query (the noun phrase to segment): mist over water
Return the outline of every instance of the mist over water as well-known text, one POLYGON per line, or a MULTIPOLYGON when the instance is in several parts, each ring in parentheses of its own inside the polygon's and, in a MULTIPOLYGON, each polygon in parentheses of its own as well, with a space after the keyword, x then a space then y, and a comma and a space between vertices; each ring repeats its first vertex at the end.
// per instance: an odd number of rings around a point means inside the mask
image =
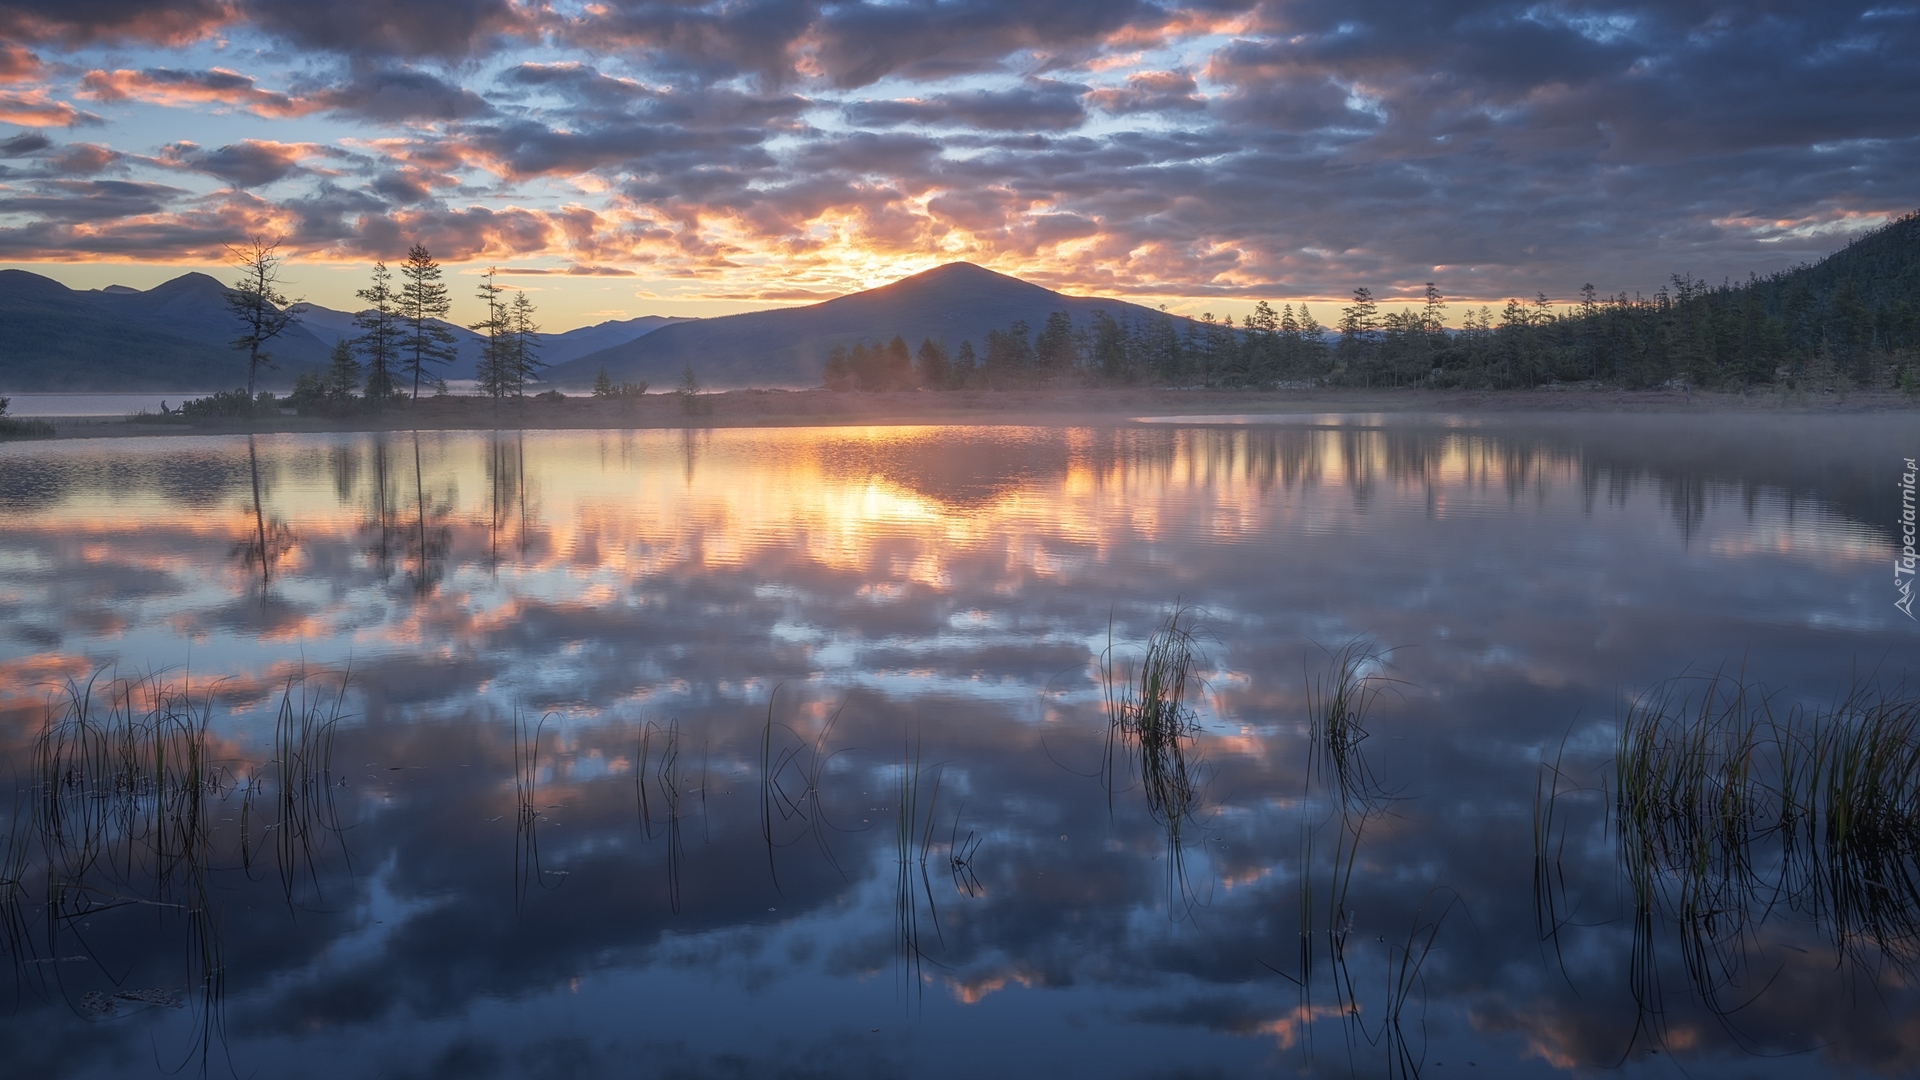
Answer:
MULTIPOLYGON (((1712 671, 1763 689, 1776 711, 1830 709, 1852 686, 1911 687, 1919 629, 1892 606, 1899 469, 1920 447, 1920 425, 1899 416, 1316 417, 1274 423, 235 436, 0 445, 0 783, 0 949, 12 973, 0 1057, 6 1075, 742 1076, 1487 1075, 1901 1075, 1920 1065, 1912 941, 1887 931, 1860 944, 1847 912, 1760 903, 1733 927, 1637 894, 1613 811, 1616 730, 1638 694, 1712 671), (203 719, 191 778, 45 738, 68 685, 108 689, 136 676, 203 719), (1192 619, 1191 731, 1115 720, 1175 610, 1192 619), (1368 705, 1342 743, 1323 722, 1336 655, 1352 643, 1368 705), (305 709, 326 737, 286 726, 305 709)), ((1758 846, 1744 878, 1763 886, 1779 861, 1758 846)))

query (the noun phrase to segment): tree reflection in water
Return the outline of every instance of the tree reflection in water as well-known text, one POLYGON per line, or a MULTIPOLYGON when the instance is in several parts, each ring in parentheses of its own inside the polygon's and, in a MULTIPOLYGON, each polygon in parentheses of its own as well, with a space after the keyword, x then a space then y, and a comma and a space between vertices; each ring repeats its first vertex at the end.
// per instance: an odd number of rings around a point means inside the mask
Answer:
POLYGON ((1702 722, 1698 684, 1616 746, 1615 687, 1654 684, 1680 655, 1749 655, 1771 684, 1821 687, 1858 654, 1905 658, 1908 627, 1859 581, 1886 552, 1888 505, 1876 467, 1893 421, 1774 417, 1742 427, 1699 417, 1427 422, 1335 417, 1262 425, 266 437, 7 447, 0 492, 0 768, 30 778, 45 684, 111 662, 193 663, 222 678, 203 755, 240 764, 236 792, 205 795, 215 854, 161 886, 101 857, 47 940, 41 853, 19 863, 38 803, 24 780, 0 836, 0 916, 40 944, 10 949, 23 991, 0 1024, 0 1073, 84 1077, 139 1072, 151 1046, 190 1047, 192 874, 202 874, 236 1069, 297 1076, 323 1038, 351 1073, 538 1072, 551 1036, 604 1009, 581 1074, 771 1072, 803 1056, 829 1075, 1055 1070, 1053 1051, 1110 1073, 1257 1075, 1556 1070, 1678 1059, 1693 1076, 1912 1071, 1915 923, 1905 781, 1914 760, 1897 692, 1839 705, 1749 690, 1742 722, 1727 680, 1702 722), (331 784, 275 743, 278 689, 304 658, 356 671, 356 720, 337 727, 331 784), (1176 595, 1206 615, 1207 654, 1141 679, 1143 655, 1176 595), (1135 706, 1116 727, 1098 652, 1110 618, 1126 648, 1105 658, 1135 706), (1532 814, 1533 765, 1574 724, 1532 814), (263 624, 234 603, 270 589, 277 617, 263 624), (339 828, 279 811, 289 788, 339 828), (915 988, 905 1027, 888 967, 915 988), (178 992, 180 1011, 113 995, 178 992), (790 1055, 724 1058, 750 1040, 790 1055), (1360 641, 1343 664, 1311 643, 1360 641), (1547 946, 1518 932, 1536 908, 1547 946), (80 1018, 111 998, 119 1019, 80 1018))

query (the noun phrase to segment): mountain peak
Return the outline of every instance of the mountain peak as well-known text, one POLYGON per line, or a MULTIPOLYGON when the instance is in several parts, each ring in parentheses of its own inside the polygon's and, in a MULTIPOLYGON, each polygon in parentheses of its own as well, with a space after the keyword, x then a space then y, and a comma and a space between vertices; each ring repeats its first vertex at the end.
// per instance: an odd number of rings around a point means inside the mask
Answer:
POLYGON ((1053 313, 1063 311, 1084 325, 1098 309, 1121 318, 1152 318, 1157 314, 1122 301, 1062 295, 1044 287, 967 262, 953 261, 868 290, 805 306, 758 311, 674 324, 644 337, 555 366, 548 376, 558 385, 584 385, 603 365, 611 378, 668 385, 690 365, 708 385, 815 386, 831 349, 904 338, 911 348, 924 340, 940 342, 953 351, 966 342, 978 353, 991 333, 1023 321, 1030 331, 1044 325, 1053 313))
POLYGON ((904 285, 910 283, 937 284, 952 284, 960 282, 988 282, 995 281, 1032 286, 1020 279, 994 271, 970 262, 958 261, 940 265, 895 281, 891 285, 904 285))
POLYGON ((218 289, 223 295, 228 287, 216 278, 202 272, 187 272, 160 284, 145 292, 148 296, 178 293, 200 293, 218 289))
POLYGON ((0 270, 0 294, 45 297, 64 297, 71 291, 64 285, 53 279, 27 271, 14 269, 0 270))
POLYGON ((994 297, 1005 303, 1018 297, 1030 299, 1056 295, 1038 285, 967 262, 947 263, 863 292, 854 293, 826 302, 826 304, 864 306, 905 302, 939 301, 949 303, 979 303, 994 297))

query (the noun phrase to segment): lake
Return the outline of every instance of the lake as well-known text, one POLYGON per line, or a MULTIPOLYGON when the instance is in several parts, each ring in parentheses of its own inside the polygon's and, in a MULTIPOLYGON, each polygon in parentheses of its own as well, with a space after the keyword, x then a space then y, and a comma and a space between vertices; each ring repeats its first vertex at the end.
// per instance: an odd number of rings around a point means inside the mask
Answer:
POLYGON ((171 437, 0 444, 0 839, 0 944, 10 975, 0 1066, 7 1076, 545 1077, 1400 1076, 1883 1076, 1920 1070, 1920 711, 1913 706, 1920 627, 1896 607, 1903 475, 1920 449, 1920 423, 1902 415, 1327 415, 1056 429, 978 426, 171 437))

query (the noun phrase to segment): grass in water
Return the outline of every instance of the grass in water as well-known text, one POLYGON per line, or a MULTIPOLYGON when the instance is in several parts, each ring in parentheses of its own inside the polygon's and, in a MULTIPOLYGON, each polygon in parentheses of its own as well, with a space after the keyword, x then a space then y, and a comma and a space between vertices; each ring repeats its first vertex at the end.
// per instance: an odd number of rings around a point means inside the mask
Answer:
MULTIPOLYGON (((684 856, 681 801, 687 781, 681 774, 681 733, 678 720, 674 718, 664 729, 650 722, 644 723, 639 739, 635 770, 636 799, 640 821, 648 840, 654 839, 656 825, 665 837, 667 857, 667 885, 671 909, 677 914, 681 912, 681 885, 684 856), (654 759, 656 737, 659 741, 658 761, 653 766, 651 780, 660 802, 660 814, 656 817, 648 794, 649 763, 654 759)), ((704 764, 698 790, 703 811, 706 797, 704 764)))
POLYGON ((1196 821, 1205 777, 1204 762, 1191 748, 1200 728, 1196 714, 1187 703, 1190 684, 1199 684, 1196 671, 1205 658, 1198 644, 1200 630, 1190 610, 1178 605, 1149 638, 1138 666, 1128 663, 1116 672, 1111 642, 1106 650, 1102 670, 1109 726, 1101 773, 1111 799, 1122 757, 1135 766, 1148 811, 1166 833, 1171 896, 1178 895, 1189 907, 1196 901, 1187 876, 1185 828, 1196 821))
POLYGON ((1335 650, 1322 650, 1328 659, 1318 672, 1307 677, 1306 691, 1310 744, 1310 772, 1331 783, 1345 805, 1375 806, 1388 798, 1369 767, 1361 744, 1370 736, 1365 723, 1380 695, 1399 683, 1383 674, 1392 649, 1383 649, 1365 638, 1356 638, 1335 650))
POLYGON ((923 766, 919 739, 907 743, 904 739, 900 778, 896 796, 896 864, 895 917, 896 945, 903 981, 919 991, 925 987, 924 967, 931 962, 923 948, 919 916, 920 896, 924 897, 936 937, 945 945, 927 866, 944 765, 923 766), (922 811, 922 780, 930 772, 933 780, 922 811), (918 896, 915 885, 915 865, 918 869, 918 896))
POLYGON ((545 714, 537 722, 526 718, 516 704, 513 715, 513 753, 515 774, 516 814, 514 889, 516 911, 523 906, 529 895, 529 883, 538 888, 556 888, 564 882, 564 875, 551 887, 546 882, 547 873, 541 866, 537 824, 541 813, 538 800, 540 746, 546 724, 553 714, 545 714))
MULTIPOLYGON (((1759 964, 1762 925, 1788 911, 1810 918, 1827 934, 1838 961, 1876 978, 1910 979, 1920 967, 1920 693, 1859 678, 1829 706, 1781 705, 1779 695, 1741 676, 1717 673, 1673 679, 1630 703, 1617 728, 1613 758, 1606 776, 1608 814, 1635 933, 1628 987, 1640 1009, 1642 1029, 1663 1042, 1665 1006, 1661 996, 1661 934, 1671 931, 1690 989, 1738 1040, 1758 1046, 1734 1026, 1733 1017, 1772 983, 1772 969, 1759 964)), ((1536 903, 1544 933, 1565 924, 1558 850, 1568 826, 1556 809, 1566 768, 1560 760, 1547 767, 1535 812, 1536 903)))
MULTIPOLYGON (((294 905, 301 872, 319 895, 318 855, 331 843, 338 843, 344 858, 346 850, 337 811, 332 760, 335 733, 342 717, 349 676, 344 676, 332 693, 302 678, 288 681, 275 716, 273 761, 275 820, 270 826, 278 871, 288 904, 294 905)), ((243 803, 243 815, 251 816, 251 797, 243 803)), ((250 797, 257 788, 249 784, 250 797)))
POLYGON ((759 805, 762 835, 771 877, 778 893, 779 889, 775 851, 810 836, 823 858, 844 880, 846 876, 829 844, 827 833, 840 830, 828 818, 823 800, 823 780, 830 763, 851 748, 829 749, 831 734, 846 706, 845 702, 829 716, 811 741, 775 718, 775 703, 780 687, 776 686, 771 694, 762 731, 759 776, 759 805), (781 836, 782 829, 798 822, 801 826, 797 835, 781 836))
POLYGON ((121 909, 158 912, 162 934, 176 927, 185 940, 185 995, 170 990, 90 989, 73 1005, 83 1013, 105 1017, 123 1008, 193 1008, 194 1036, 174 1072, 198 1057, 203 1073, 217 1044, 224 1043, 224 1000, 227 965, 214 877, 236 868, 251 877, 257 828, 261 847, 271 841, 289 903, 302 873, 317 885, 319 853, 334 843, 347 855, 332 798, 333 733, 341 718, 347 684, 301 675, 286 681, 275 708, 273 758, 252 764, 225 757, 212 725, 216 685, 196 693, 190 679, 174 685, 157 675, 122 679, 97 676, 52 700, 32 749, 30 786, 17 796, 6 835, 0 838, 0 945, 15 965, 17 982, 51 996, 67 993, 67 980, 46 974, 71 953, 83 954, 116 987, 126 975, 100 964, 78 927, 121 909))

